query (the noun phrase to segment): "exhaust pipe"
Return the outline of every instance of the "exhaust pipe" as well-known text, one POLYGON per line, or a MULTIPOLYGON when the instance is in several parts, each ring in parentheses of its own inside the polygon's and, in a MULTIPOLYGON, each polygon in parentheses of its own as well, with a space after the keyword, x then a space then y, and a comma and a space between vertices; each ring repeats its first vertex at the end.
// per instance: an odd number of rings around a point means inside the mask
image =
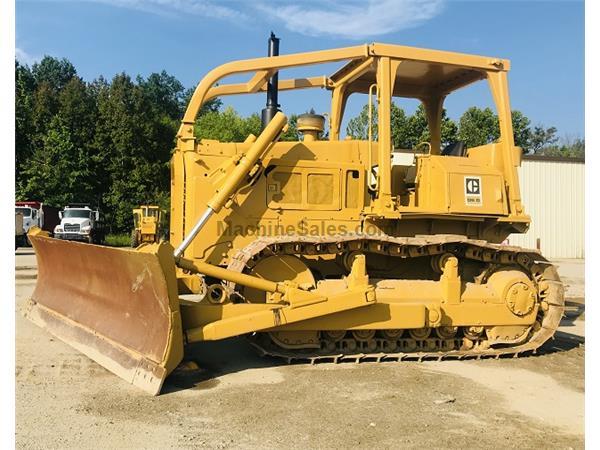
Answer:
MULTIPOLYGON (((278 97, 278 72, 275 72, 268 81, 267 88, 267 99, 266 108, 262 109, 261 120, 261 131, 265 128, 279 110, 278 97)), ((276 37, 272 31, 268 43, 268 57, 279 56, 279 43, 280 39, 276 37)))

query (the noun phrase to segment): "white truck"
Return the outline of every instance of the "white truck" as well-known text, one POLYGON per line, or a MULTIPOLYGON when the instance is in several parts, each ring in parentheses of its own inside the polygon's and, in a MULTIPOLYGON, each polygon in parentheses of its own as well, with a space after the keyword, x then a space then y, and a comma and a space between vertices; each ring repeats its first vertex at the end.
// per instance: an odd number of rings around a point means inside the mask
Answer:
POLYGON ((101 243, 104 238, 104 232, 102 224, 100 221, 100 215, 98 210, 93 210, 88 204, 71 204, 66 206, 59 214, 61 221, 54 229, 54 237, 58 239, 81 241, 91 243, 101 243))
MULTIPOLYGON (((19 201, 15 203, 15 213, 22 215, 22 227, 25 234, 33 227, 38 227, 45 231, 51 233, 59 222, 58 213, 58 208, 46 204, 38 201, 19 201)), ((27 245, 27 238, 23 237, 23 245, 27 245)))
POLYGON ((25 231, 23 225, 23 213, 21 212, 15 211, 15 249, 21 246, 25 245, 26 236, 25 231))

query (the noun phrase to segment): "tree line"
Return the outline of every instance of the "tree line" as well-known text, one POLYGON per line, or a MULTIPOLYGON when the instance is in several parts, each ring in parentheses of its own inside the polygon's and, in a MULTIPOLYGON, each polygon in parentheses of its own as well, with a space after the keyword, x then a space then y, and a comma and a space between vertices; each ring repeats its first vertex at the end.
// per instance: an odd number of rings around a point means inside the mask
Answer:
MULTIPOLYGON (((47 56, 30 67, 15 61, 16 97, 16 119, 15 188, 17 200, 39 200, 57 206, 75 202, 86 202, 99 207, 110 232, 128 231, 132 225, 132 209, 142 204, 156 204, 169 210, 170 180, 169 163, 180 121, 193 90, 185 88, 176 78, 164 71, 134 78, 124 73, 117 74, 110 80, 100 77, 90 82, 83 81, 69 60, 47 56)), ((244 118, 231 107, 224 108, 220 99, 214 99, 203 106, 196 122, 195 133, 197 137, 225 141, 242 141, 251 133, 257 135, 260 131, 260 118, 257 113, 244 118)), ((532 127, 528 118, 516 110, 513 114, 516 142, 529 152, 570 156, 584 156, 584 141, 559 142, 556 128, 532 127)), ((444 114, 442 136, 445 143, 463 140, 471 147, 498 139, 497 118, 490 109, 469 108, 456 124, 444 114)), ((409 148, 429 138, 423 109, 419 108, 410 116, 393 104, 392 115, 394 147, 409 148)), ((355 138, 366 138, 368 119, 366 108, 348 122, 347 134, 355 138)), ((297 140, 296 115, 292 113, 284 140, 297 140)))
MULTIPOLYGON (((531 120, 518 110, 512 110, 512 119, 515 144, 523 149, 524 153, 546 156, 585 157, 585 144, 583 139, 575 138, 559 138, 557 128, 540 125, 532 126, 531 120)), ((500 137, 498 117, 491 108, 479 108, 474 106, 467 109, 457 122, 448 117, 444 109, 442 114, 441 137, 442 145, 446 145, 463 140, 468 148, 487 144, 497 141, 500 137)), ((391 111, 391 131, 394 148, 405 149, 411 149, 422 142, 428 142, 430 138, 425 110, 421 103, 413 114, 409 115, 401 108, 392 102, 391 111)), ((346 133, 356 139, 367 139, 369 122, 368 105, 365 105, 357 116, 349 120, 346 133)), ((373 139, 377 139, 377 110, 375 106, 372 111, 372 131, 373 139)))

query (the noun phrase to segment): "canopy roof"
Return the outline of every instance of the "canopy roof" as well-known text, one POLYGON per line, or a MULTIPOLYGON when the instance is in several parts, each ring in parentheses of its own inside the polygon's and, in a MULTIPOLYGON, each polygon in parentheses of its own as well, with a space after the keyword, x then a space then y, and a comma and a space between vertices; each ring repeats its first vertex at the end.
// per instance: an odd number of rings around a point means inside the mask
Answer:
MULTIPOLYGON (((341 80, 358 67, 374 56, 386 56, 401 62, 396 73, 393 95, 399 97, 421 98, 433 95, 447 94, 455 90, 485 78, 487 71, 508 70, 510 65, 508 60, 456 53, 385 44, 370 44, 369 57, 354 59, 350 61, 328 78, 334 84, 341 80)), ((366 71, 348 83, 347 89, 351 92, 368 93, 370 86, 376 82, 376 65, 371 65, 366 71)))

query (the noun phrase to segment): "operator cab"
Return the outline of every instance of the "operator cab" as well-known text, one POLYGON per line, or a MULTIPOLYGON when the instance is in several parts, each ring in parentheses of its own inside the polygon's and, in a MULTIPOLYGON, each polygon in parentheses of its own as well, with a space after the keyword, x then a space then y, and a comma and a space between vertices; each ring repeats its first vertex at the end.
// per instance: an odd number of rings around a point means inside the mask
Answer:
MULTIPOLYGON (((431 156, 467 159, 469 151, 464 141, 443 142, 442 137, 443 108, 446 97, 458 90, 489 78, 490 68, 501 71, 508 68, 508 61, 490 59, 487 68, 473 58, 471 65, 463 61, 457 65, 443 57, 424 54, 417 58, 412 49, 373 43, 375 49, 389 57, 380 59, 377 63, 366 58, 362 62, 358 60, 350 61, 329 78, 334 86, 330 138, 340 138, 342 117, 350 95, 358 93, 366 95, 369 113, 367 126, 372 163, 368 178, 372 194, 379 190, 378 181, 387 169, 381 169, 381 161, 387 148, 392 148, 388 180, 391 196, 398 199, 399 206, 407 206, 411 201, 404 197, 413 195, 418 182, 419 160, 431 156), (409 142, 395 129, 390 110, 397 99, 410 99, 418 101, 422 105, 426 121, 427 140, 422 142, 409 142), (405 144, 396 148, 398 136, 405 144), (336 108, 335 101, 340 102, 341 106, 336 108), (378 130, 377 137, 371 138, 378 130)), ((501 109, 502 96, 494 99, 501 109)), ((482 149, 479 154, 491 153, 488 149, 482 149)))
MULTIPOLYGON (((362 209, 365 214, 383 218, 397 218, 399 213, 427 217, 438 215, 494 217, 512 215, 511 220, 528 221, 522 210, 516 169, 520 164, 521 150, 514 145, 507 76, 510 65, 509 60, 377 43, 299 55, 278 56, 278 40, 272 35, 269 44, 269 57, 228 63, 215 69, 200 82, 189 103, 178 134, 178 148, 211 154, 216 151, 241 153, 250 143, 241 142, 227 151, 216 141, 202 140, 198 143, 194 134, 196 116, 205 102, 216 97, 267 92, 267 107, 263 112, 263 128, 279 107, 277 91, 320 88, 331 92, 331 109, 327 116, 329 129, 321 139, 318 133, 305 133, 300 142, 278 142, 270 151, 275 163, 264 172, 269 190, 266 194, 268 209, 315 208, 309 193, 319 191, 332 193, 316 202, 321 210, 338 210, 342 207, 362 209), (444 142, 442 131, 446 96, 477 82, 487 84, 498 118, 499 138, 469 149, 464 142, 444 142), (408 140, 393 129, 392 110, 396 99, 409 99, 421 103, 425 122, 423 133, 408 140), (366 96, 369 113, 365 132, 356 140, 343 136, 342 126, 348 101, 354 93, 366 96), (329 76, 301 76, 281 80, 279 70, 341 62, 341 67, 329 76), (247 82, 223 83, 224 77, 248 74, 247 82), (358 201, 343 200, 351 190, 358 201), (472 193, 466 188, 466 184, 482 186, 472 193), (330 161, 331 167, 324 169, 323 161, 330 161), (339 160, 327 159, 337 154, 339 160), (359 177, 348 176, 357 172, 359 177)), ((210 182, 217 183, 218 173, 210 182)))

